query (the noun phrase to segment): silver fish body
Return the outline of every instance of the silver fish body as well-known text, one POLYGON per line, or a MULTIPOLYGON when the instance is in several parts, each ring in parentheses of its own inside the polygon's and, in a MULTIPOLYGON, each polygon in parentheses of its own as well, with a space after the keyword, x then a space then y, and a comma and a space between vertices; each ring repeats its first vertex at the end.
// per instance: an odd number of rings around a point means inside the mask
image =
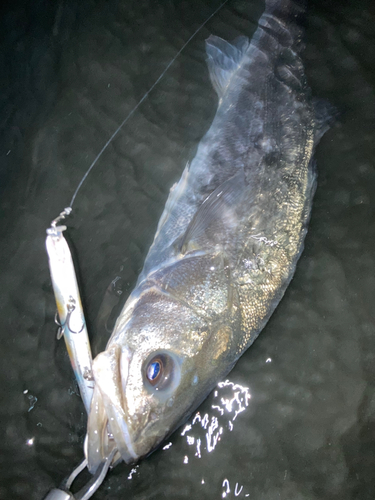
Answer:
POLYGON ((314 147, 327 127, 323 110, 318 121, 298 52, 299 30, 277 11, 273 1, 269 0, 251 43, 243 36, 231 44, 211 35, 206 44, 210 77, 219 96, 219 106, 212 125, 200 143, 194 160, 186 167, 181 179, 172 189, 137 284, 121 312, 106 350, 97 356, 93 365, 95 388, 88 424, 87 453, 89 468, 93 473, 114 447, 118 449, 118 458, 130 463, 150 453, 193 411, 254 341, 276 307, 292 277, 302 249, 315 188, 315 176, 312 159, 314 147))

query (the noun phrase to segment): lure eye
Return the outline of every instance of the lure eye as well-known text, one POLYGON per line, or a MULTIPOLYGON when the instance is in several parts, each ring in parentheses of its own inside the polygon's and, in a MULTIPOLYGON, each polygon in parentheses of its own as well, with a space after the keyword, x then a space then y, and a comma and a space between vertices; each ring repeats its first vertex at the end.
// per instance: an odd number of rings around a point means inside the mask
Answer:
POLYGON ((146 375, 147 379, 150 383, 152 386, 156 386, 162 376, 163 372, 163 363, 161 359, 154 358, 148 365, 146 369, 146 375))

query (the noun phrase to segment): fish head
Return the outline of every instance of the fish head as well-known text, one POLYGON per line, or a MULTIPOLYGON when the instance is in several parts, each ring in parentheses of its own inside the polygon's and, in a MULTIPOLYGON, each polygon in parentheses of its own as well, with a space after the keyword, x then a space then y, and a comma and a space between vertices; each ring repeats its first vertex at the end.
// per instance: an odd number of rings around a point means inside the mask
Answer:
MULTIPOLYGON (((218 314, 205 314, 174 293, 166 293, 163 289, 150 286, 126 306, 126 314, 121 314, 107 349, 96 357, 93 363, 95 389, 88 424, 87 454, 90 471, 94 472, 115 446, 124 462, 131 463, 149 454, 188 417, 213 388, 220 377, 226 374, 233 367, 234 359, 226 359, 231 355, 232 329, 227 313, 228 300, 221 297, 223 291, 219 286, 213 306, 218 314)), ((207 304, 199 302, 207 310, 207 304)))

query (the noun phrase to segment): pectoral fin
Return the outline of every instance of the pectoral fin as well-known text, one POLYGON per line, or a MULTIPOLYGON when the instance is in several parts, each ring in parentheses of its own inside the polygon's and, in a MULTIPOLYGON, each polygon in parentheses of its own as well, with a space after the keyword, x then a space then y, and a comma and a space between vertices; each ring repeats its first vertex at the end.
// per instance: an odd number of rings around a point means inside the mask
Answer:
POLYGON ((244 195, 247 189, 244 173, 242 169, 237 173, 228 179, 215 189, 203 202, 195 214, 189 225, 181 241, 180 250, 184 255, 187 251, 205 247, 210 243, 211 246, 223 241, 223 235, 225 241, 225 233, 229 237, 236 229, 238 225, 238 217, 244 195))

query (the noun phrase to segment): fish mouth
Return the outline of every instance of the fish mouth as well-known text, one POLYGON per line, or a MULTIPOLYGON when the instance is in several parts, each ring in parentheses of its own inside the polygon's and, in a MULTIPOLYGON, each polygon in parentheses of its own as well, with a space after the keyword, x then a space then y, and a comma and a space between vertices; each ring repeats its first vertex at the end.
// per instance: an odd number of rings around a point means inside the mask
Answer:
POLYGON ((128 375, 131 352, 115 344, 96 357, 93 363, 93 370, 95 385, 88 421, 85 451, 89 470, 93 475, 101 463, 107 459, 115 448, 119 452, 114 455, 113 464, 121 459, 127 463, 135 462, 139 457, 135 451, 127 423, 127 417, 122 388, 126 386, 126 382, 128 375))

